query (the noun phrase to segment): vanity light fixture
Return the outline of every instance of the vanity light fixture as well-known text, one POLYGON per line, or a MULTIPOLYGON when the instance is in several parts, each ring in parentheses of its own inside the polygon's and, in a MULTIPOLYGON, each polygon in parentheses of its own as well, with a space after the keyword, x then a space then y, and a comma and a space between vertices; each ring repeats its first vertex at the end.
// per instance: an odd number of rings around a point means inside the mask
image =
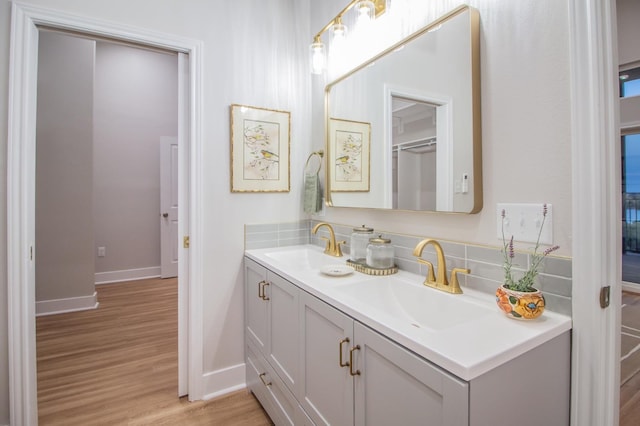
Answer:
POLYGON ((331 28, 334 40, 338 39, 342 41, 346 36, 347 27, 342 22, 342 16, 353 8, 358 14, 358 23, 361 19, 372 20, 385 12, 387 0, 351 0, 348 5, 314 36, 313 42, 310 46, 310 62, 312 74, 322 74, 326 67, 326 49, 325 45, 322 41, 322 35, 331 28))
POLYGON ((324 44, 321 40, 320 35, 318 35, 314 38, 314 42, 310 46, 310 65, 312 74, 322 74, 326 66, 326 49, 324 44))

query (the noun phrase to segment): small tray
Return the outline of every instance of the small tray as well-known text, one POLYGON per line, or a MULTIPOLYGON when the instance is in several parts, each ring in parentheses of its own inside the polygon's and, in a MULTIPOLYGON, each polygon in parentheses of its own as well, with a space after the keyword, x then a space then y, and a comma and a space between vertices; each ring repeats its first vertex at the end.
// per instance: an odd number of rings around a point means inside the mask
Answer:
POLYGON ((356 271, 370 275, 381 276, 389 275, 394 274, 398 272, 398 267, 395 265, 389 268, 374 268, 362 263, 355 262, 348 259, 346 262, 348 266, 353 267, 356 271))
POLYGON ((355 268, 349 265, 337 264, 332 265, 326 265, 321 268, 321 272, 326 275, 332 276, 336 277, 349 275, 353 273, 355 268))

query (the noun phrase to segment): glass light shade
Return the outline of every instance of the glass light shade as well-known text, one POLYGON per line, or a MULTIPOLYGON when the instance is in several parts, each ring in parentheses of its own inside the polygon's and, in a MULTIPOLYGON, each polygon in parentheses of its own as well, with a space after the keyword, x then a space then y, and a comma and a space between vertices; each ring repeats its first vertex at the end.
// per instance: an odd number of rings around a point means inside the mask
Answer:
POLYGON ((365 21, 370 21, 374 19, 375 15, 375 6, 373 2, 369 0, 362 0, 357 3, 355 7, 358 15, 358 22, 365 21))
POLYGON ((324 43, 320 42, 315 42, 310 45, 310 65, 312 74, 322 74, 325 68, 326 64, 326 51, 324 43))
POLYGON ((343 24, 340 22, 336 22, 332 27, 333 38, 334 40, 338 38, 344 39, 346 37, 347 33, 347 27, 343 24))

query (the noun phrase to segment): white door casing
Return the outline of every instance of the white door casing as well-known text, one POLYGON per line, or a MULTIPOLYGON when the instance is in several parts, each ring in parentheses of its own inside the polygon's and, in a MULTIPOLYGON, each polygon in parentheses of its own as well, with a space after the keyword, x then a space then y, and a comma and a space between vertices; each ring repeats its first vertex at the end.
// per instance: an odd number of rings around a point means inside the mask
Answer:
POLYGON ((186 214, 180 222, 180 232, 191 235, 189 256, 184 248, 180 254, 180 276, 188 280, 187 291, 179 290, 179 315, 188 315, 188 321, 183 318, 179 333, 187 329, 187 336, 179 335, 179 342, 188 342, 188 348, 180 350, 188 366, 188 392, 190 401, 203 398, 202 331, 202 242, 196 236, 202 233, 202 164, 201 160, 202 140, 201 121, 202 97, 202 58, 203 42, 63 13, 40 7, 12 1, 9 79, 7 170, 7 234, 8 322, 10 421, 12 425, 37 425, 37 393, 35 345, 35 271, 33 250, 35 238, 35 146, 38 26, 81 33, 145 45, 177 52, 182 56, 181 70, 187 70, 188 76, 181 75, 182 88, 181 101, 183 107, 179 119, 179 133, 188 138, 178 152, 181 213, 186 214), (187 230, 182 222, 188 224, 187 230))
POLYGON ((572 291, 572 399, 571 422, 572 426, 618 426, 619 410, 620 309, 621 300, 620 227, 620 162, 618 100, 616 8, 615 0, 569 0, 569 46, 571 66, 572 166, 572 256, 572 291), (611 305, 604 310, 599 303, 600 291, 603 286, 611 286, 611 305))
POLYGON ((161 278, 169 278, 178 276, 178 253, 179 249, 178 242, 178 201, 179 194, 178 187, 178 139, 175 137, 163 136, 160 141, 160 214, 161 240, 161 278))
MULTIPOLYGON (((200 199, 199 192, 195 192, 194 183, 199 181, 200 169, 192 171, 190 165, 190 153, 194 150, 200 150, 200 140, 196 141, 192 140, 192 135, 198 135, 191 126, 193 114, 199 119, 199 103, 195 108, 191 101, 200 99, 191 95, 193 89, 189 55, 183 52, 178 52, 178 188, 178 237, 189 235, 190 229, 195 233, 200 230, 199 226, 192 229, 189 224, 193 217, 201 217, 200 211, 196 216, 190 213, 200 199)), ((202 319, 202 313, 199 307, 196 317, 191 306, 195 301, 190 298, 191 294, 200 295, 202 290, 201 273, 196 274, 198 282, 192 282, 190 275, 192 262, 189 249, 179 244, 178 281, 178 306, 187 308, 178 310, 178 396, 190 395, 190 400, 201 398, 203 394, 201 381, 196 387, 192 375, 202 374, 202 368, 195 365, 201 365, 203 344, 196 332, 201 333, 200 326, 193 323, 196 318, 202 319), (189 320, 193 321, 190 329, 189 320), (190 294, 190 286, 194 287, 190 294), (196 354, 192 354, 196 350, 200 351, 196 354)), ((193 252, 195 257, 193 264, 201 265, 201 246, 197 245, 193 252)), ((201 163, 193 163, 199 167, 201 163)))

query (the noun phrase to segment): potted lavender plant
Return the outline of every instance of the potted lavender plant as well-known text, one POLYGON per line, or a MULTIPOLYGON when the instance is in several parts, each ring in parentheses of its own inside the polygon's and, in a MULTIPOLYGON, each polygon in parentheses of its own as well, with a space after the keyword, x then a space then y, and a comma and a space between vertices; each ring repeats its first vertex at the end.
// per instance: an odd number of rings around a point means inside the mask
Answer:
POLYGON ((547 214, 547 205, 543 204, 543 216, 533 253, 530 256, 530 264, 527 270, 519 278, 515 278, 512 264, 515 254, 513 236, 507 241, 504 232, 505 211, 502 209, 502 231, 503 247, 502 251, 504 256, 503 268, 504 272, 504 283, 496 290, 496 301, 499 307, 508 317, 518 319, 534 319, 542 315, 545 307, 545 299, 541 292, 534 285, 542 262, 547 255, 560 247, 556 245, 548 248, 540 252, 540 238, 547 214))

